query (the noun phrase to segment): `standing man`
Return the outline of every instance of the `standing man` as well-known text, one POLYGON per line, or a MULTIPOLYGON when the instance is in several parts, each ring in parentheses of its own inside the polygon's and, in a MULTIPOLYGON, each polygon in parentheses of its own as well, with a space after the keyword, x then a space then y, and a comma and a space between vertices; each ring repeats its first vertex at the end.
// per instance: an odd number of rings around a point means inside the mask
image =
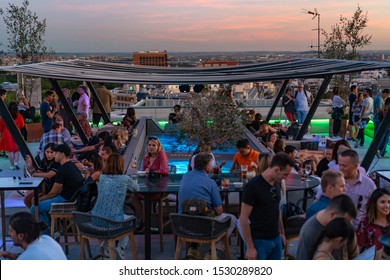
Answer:
POLYGON ((375 184, 372 179, 367 176, 362 174, 358 169, 359 163, 359 157, 356 151, 348 149, 344 151, 339 155, 338 160, 339 167, 341 172, 343 173, 346 184, 346 194, 350 196, 355 205, 357 209, 357 215, 353 222, 355 229, 356 229, 360 221, 365 217, 366 213, 366 207, 368 200, 372 193, 376 188, 375 184))
POLYGON ((322 194, 320 198, 313 203, 311 205, 308 209, 306 213, 306 219, 308 219, 315 214, 321 210, 325 209, 330 203, 332 198, 341 194, 344 194, 346 191, 345 185, 345 181, 341 172, 328 170, 323 172, 321 179, 321 184, 322 194))
MULTIPOLYGON (((356 216, 356 208, 353 202, 349 196, 343 194, 333 198, 327 208, 320 211, 307 220, 302 227, 299 234, 299 240, 296 257, 297 260, 308 260, 312 259, 314 252, 314 248, 316 242, 321 235, 326 225, 335 218, 344 218, 351 222, 356 216)), ((349 240, 347 244, 340 250, 331 254, 337 259, 352 259, 359 254, 357 243, 356 234, 353 240, 349 240)))
POLYGON ((302 125, 307 115, 309 108, 309 104, 311 104, 312 98, 312 97, 311 93, 306 91, 304 87, 303 83, 299 83, 298 88, 298 89, 295 93, 295 108, 297 115, 299 124, 302 125))
POLYGON ((352 85, 350 88, 350 93, 348 98, 349 102, 349 116, 348 129, 350 137, 350 138, 346 140, 350 140, 355 141, 354 136, 354 126, 353 113, 352 111, 354 102, 356 101, 358 92, 358 89, 356 85, 352 85))
MULTIPOLYGON (((381 96, 384 101, 384 103, 383 107, 379 109, 378 116, 380 124, 382 121, 386 112, 385 108, 386 104, 385 102, 390 95, 390 90, 387 88, 382 90, 381 96)), ((390 132, 390 130, 387 130, 386 134, 385 132, 385 136, 379 147, 379 152, 380 156, 384 157, 388 157, 384 154, 386 154, 386 149, 389 138, 390 132)), ((379 129, 379 124, 378 127, 379 129)))
POLYGON ((381 95, 377 93, 374 98, 373 101, 373 113, 374 133, 374 137, 376 136, 379 126, 381 122, 381 119, 380 119, 383 115, 384 100, 387 98, 387 94, 386 94, 382 91, 381 95))
MULTIPOLYGON (((96 93, 100 100, 103 106, 105 111, 108 115, 110 118, 111 107, 113 103, 113 98, 111 92, 105 87, 104 83, 98 83, 98 85, 96 89, 96 93)), ((98 127, 100 120, 101 117, 102 119, 102 113, 93 95, 92 95, 90 100, 91 106, 93 110, 93 114, 92 119, 93 125, 97 125, 95 126, 98 127)), ((104 121, 104 124, 108 123, 104 121)))
POLYGON ((58 104, 54 109, 51 105, 53 103, 54 99, 55 92, 51 90, 47 90, 49 91, 46 91, 44 96, 44 100, 40 106, 40 113, 42 122, 43 132, 46 133, 50 131, 52 126, 54 122, 54 116, 59 109, 59 108, 58 104))
POLYGON ((371 89, 367 88, 363 90, 363 93, 364 99, 362 103, 362 110, 360 118, 357 123, 361 123, 364 122, 362 128, 360 128, 358 134, 356 138, 356 143, 357 145, 359 138, 360 140, 360 146, 364 146, 364 128, 368 123, 372 117, 373 109, 373 104, 374 102, 372 97, 372 93, 371 89))
POLYGON ((247 259, 252 260, 258 259, 265 260, 280 260, 282 256, 282 244, 285 240, 283 224, 279 206, 281 198, 281 181, 289 175, 295 163, 286 153, 280 152, 273 157, 270 166, 265 171, 248 182, 243 191, 243 198, 241 208, 241 214, 239 219, 245 242, 247 246, 246 255, 247 259))
MULTIPOLYGON (((55 161, 61 164, 61 167, 59 168, 55 177, 55 182, 51 190, 48 194, 44 195, 39 198, 39 220, 45 222, 50 228, 51 220, 49 213, 51 208, 51 203, 70 201, 75 193, 80 187, 83 183, 83 177, 80 170, 70 159, 71 150, 69 146, 65 144, 61 144, 52 149, 55 153, 55 161)), ((34 205, 30 207, 30 211, 33 215, 35 212, 35 207, 34 205)))

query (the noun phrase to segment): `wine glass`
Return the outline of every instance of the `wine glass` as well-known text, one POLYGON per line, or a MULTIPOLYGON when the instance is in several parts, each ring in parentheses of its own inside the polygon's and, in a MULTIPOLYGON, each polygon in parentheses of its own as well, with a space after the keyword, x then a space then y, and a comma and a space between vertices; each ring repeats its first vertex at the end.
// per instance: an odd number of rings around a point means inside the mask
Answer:
POLYGON ((306 164, 304 170, 305 173, 307 177, 311 174, 312 170, 312 168, 311 164, 306 164))

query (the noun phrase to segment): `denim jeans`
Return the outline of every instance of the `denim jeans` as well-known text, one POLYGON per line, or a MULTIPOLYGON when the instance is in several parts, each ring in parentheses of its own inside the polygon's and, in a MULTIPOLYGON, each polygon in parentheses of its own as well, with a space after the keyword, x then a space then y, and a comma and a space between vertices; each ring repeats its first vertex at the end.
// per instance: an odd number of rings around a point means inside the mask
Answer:
MULTIPOLYGON (((49 213, 51 208, 51 204, 54 203, 59 203, 67 201, 61 196, 59 195, 56 196, 50 199, 39 202, 39 207, 38 211, 39 215, 39 221, 43 221, 48 225, 48 229, 43 233, 46 234, 50 232, 50 230, 51 218, 49 213)), ((32 205, 30 209, 30 213, 34 215, 35 213, 35 205, 32 205)))
POLYGON ((304 121, 307 115, 308 111, 301 110, 297 110, 296 113, 298 118, 298 122, 299 124, 303 124, 304 121))
POLYGON ((279 235, 273 239, 253 239, 254 246, 257 252, 257 259, 260 260, 281 260, 282 256, 282 241, 280 236, 279 235))

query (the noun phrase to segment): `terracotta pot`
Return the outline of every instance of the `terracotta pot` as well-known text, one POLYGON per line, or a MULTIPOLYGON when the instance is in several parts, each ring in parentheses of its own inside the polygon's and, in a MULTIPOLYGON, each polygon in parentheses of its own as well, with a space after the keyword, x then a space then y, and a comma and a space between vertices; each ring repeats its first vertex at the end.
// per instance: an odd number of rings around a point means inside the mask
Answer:
POLYGON ((30 123, 26 124, 28 135, 27 143, 28 142, 39 142, 43 134, 43 130, 42 125, 41 123, 30 123))

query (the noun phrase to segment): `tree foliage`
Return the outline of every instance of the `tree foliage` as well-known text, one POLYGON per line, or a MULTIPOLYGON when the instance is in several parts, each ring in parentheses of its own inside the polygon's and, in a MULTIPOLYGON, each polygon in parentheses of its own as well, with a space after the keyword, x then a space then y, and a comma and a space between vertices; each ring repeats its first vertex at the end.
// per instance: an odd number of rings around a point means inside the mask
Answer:
POLYGON ((243 123, 240 111, 238 107, 230 97, 223 94, 213 94, 203 91, 200 93, 190 93, 183 106, 182 119, 177 125, 180 132, 178 138, 179 145, 197 145, 203 141, 209 142, 213 149, 219 149, 223 150, 229 147, 234 146, 237 140, 243 137, 243 123))
POLYGON ((351 19, 349 19, 341 15, 338 23, 331 27, 331 33, 324 30, 322 32, 325 38, 323 50, 323 56, 326 58, 353 60, 358 60, 360 57, 359 50, 368 45, 371 44, 372 35, 364 34, 364 28, 367 27, 368 18, 367 13, 364 13, 362 9, 358 6, 351 19))
POLYGON ((9 3, 9 7, 4 10, 0 8, 0 13, 3 17, 3 18, 8 36, 8 44, 7 46, 10 50, 15 52, 17 57, 21 58, 21 63, 25 64, 29 62, 37 62, 38 56, 47 53, 48 49, 45 45, 44 37, 46 29, 46 19, 40 20, 35 12, 32 12, 29 8, 29 0, 24 0, 20 7, 14 4, 9 3))

